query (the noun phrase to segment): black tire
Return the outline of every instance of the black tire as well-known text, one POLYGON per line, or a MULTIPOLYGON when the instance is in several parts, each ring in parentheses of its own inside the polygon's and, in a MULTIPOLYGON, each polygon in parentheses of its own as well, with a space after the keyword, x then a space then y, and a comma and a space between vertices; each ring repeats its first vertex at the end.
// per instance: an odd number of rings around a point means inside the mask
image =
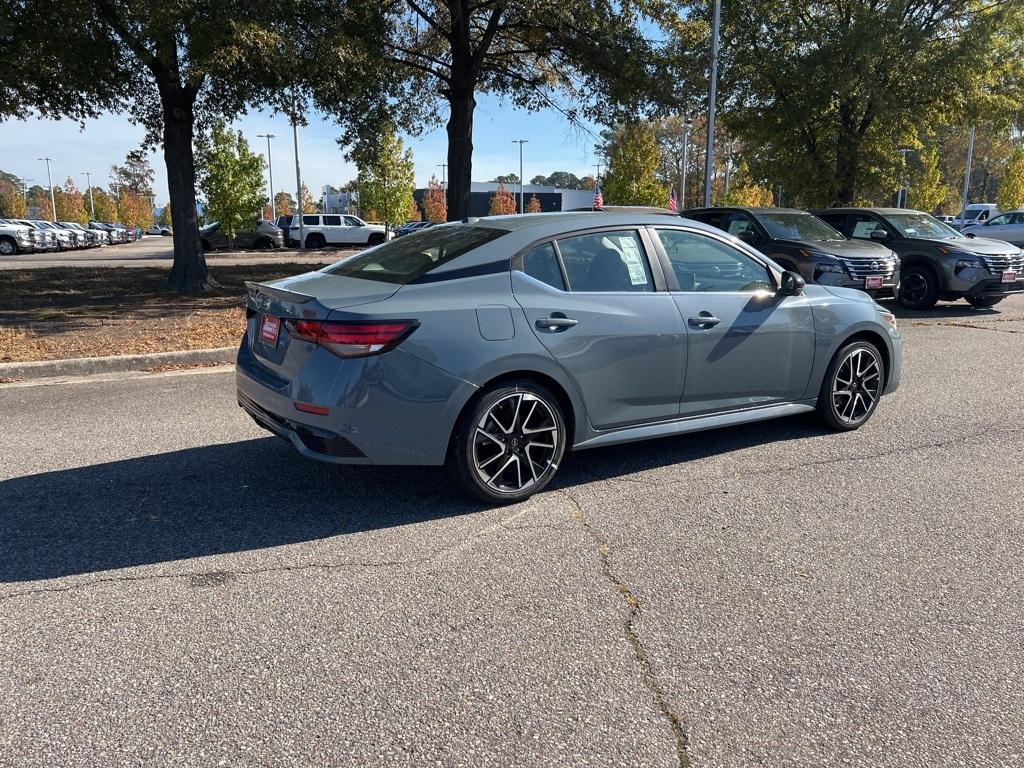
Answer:
POLYGON ((385 238, 384 234, 380 233, 371 233, 368 238, 367 245, 370 246, 378 245, 384 242, 385 238))
POLYGON ((974 307, 977 308, 989 308, 994 306, 1001 302, 1006 297, 1000 296, 991 296, 987 297, 965 297, 966 301, 974 307))
POLYGON ((204 252, 208 252, 212 250, 211 245, 209 241, 204 238, 201 242, 201 250, 204 252))
POLYGON ((13 238, 5 236, 0 238, 0 256, 12 256, 18 254, 19 250, 17 243, 13 238))
POLYGON ((921 311, 931 309, 939 299, 939 281, 937 276, 931 268, 921 265, 915 265, 901 270, 900 288, 898 298, 899 303, 906 308, 921 311))
POLYGON ((517 380, 499 384, 484 392, 464 413, 458 425, 447 462, 447 469, 452 480, 467 493, 492 504, 507 504, 521 501, 544 489, 555 475, 564 455, 568 439, 565 419, 557 399, 545 388, 529 380, 517 380))
POLYGON ((257 250, 273 250, 274 246, 272 241, 266 237, 258 237, 254 242, 253 247, 257 250))
POLYGON ((876 409, 884 387, 886 373, 884 359, 878 348, 872 343, 865 341, 856 341, 842 347, 834 356, 827 369, 818 395, 817 406, 818 417, 829 428, 841 431, 848 431, 857 429, 867 422, 876 409), (849 378, 848 386, 842 385, 849 378))
POLYGON ((315 250, 324 248, 326 245, 326 239, 322 234, 314 233, 306 237, 306 249, 311 249, 315 250))

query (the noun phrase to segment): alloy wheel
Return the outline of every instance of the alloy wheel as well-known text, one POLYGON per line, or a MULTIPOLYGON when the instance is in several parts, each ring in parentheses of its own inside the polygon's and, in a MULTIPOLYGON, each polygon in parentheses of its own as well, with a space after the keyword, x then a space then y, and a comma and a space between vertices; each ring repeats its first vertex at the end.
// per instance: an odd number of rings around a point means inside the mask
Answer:
POLYGON ((499 399, 488 408, 476 424, 472 439, 472 454, 474 471, 483 485, 500 494, 517 494, 527 490, 538 483, 552 467, 562 439, 556 418, 544 400, 528 392, 516 392, 499 399))
POLYGON ((866 348, 861 347, 851 350, 838 366, 834 375, 831 394, 834 410, 840 420, 849 425, 856 425, 866 420, 877 402, 882 386, 880 361, 876 354, 866 348))
POLYGON ((16 250, 15 246, 10 241, 4 240, 0 240, 0 254, 5 255, 13 255, 16 250))
POLYGON ((927 278, 919 272, 912 272, 901 283, 900 288, 901 296, 908 304, 917 305, 923 301, 928 291, 928 285, 927 278))

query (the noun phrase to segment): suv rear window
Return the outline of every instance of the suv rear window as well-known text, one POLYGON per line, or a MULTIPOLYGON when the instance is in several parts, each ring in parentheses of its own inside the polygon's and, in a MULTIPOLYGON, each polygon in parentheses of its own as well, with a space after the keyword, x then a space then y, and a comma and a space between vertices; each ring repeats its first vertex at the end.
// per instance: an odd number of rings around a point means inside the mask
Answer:
POLYGON ((508 230, 460 225, 433 227, 409 234, 372 248, 324 269, 325 273, 403 285, 413 282, 434 269, 506 234, 508 230))

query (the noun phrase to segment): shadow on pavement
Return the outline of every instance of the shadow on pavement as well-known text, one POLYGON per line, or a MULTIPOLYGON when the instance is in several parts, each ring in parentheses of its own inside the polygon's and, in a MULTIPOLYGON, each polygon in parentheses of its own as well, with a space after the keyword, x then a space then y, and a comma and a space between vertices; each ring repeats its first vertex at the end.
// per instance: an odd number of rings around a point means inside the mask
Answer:
MULTIPOLYGON (((472 513, 486 508, 449 484, 440 468, 334 466, 302 458, 277 438, 262 438, 33 475, 0 482, 0 582, 22 582, 270 547, 472 513)), ((581 452, 569 458, 556 480, 556 487, 568 487, 781 440, 803 438, 821 433, 812 420, 800 417, 715 431, 581 452)))

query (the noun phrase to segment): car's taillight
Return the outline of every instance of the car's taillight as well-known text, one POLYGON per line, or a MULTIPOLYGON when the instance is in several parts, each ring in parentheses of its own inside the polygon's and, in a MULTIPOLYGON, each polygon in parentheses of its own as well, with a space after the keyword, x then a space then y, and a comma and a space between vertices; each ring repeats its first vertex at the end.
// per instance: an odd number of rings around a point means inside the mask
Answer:
POLYGON ((290 335, 296 338, 317 343, 338 356, 348 358, 378 354, 392 348, 414 330, 418 324, 410 320, 362 322, 330 321, 286 320, 284 324, 290 335))

